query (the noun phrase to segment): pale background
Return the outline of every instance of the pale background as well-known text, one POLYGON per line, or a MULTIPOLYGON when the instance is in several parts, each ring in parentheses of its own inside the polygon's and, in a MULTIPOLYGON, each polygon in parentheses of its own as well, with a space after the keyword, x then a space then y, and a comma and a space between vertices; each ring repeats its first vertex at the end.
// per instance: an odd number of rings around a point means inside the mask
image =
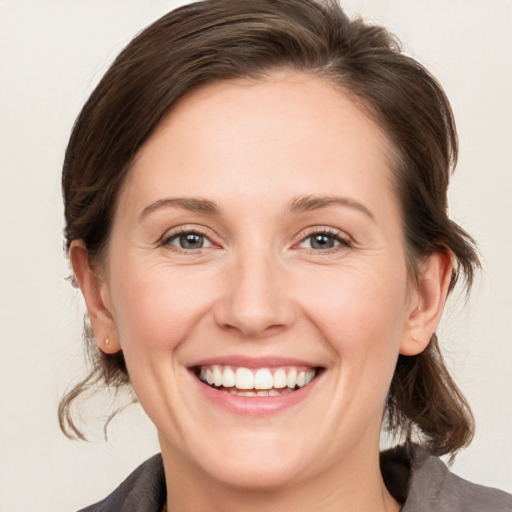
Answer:
MULTIPOLYGON (((102 442, 100 421, 91 422, 93 443, 70 442, 59 432, 56 415, 58 401, 65 388, 83 373, 80 330, 83 305, 65 280, 69 270, 62 251, 62 212, 59 176, 66 140, 79 109, 111 60, 137 31, 178 4, 187 3, 167 0, 0 0, 0 374, 0 511, 5 512, 60 512, 76 510, 105 496, 140 462, 158 450, 154 430, 139 408, 133 407, 113 422, 108 443, 102 442)), ((449 308, 440 335, 451 368, 473 406, 479 428, 473 445, 458 457, 453 470, 468 479, 512 491, 512 298, 511 159, 512 109, 512 1, 503 0, 345 0, 346 9, 385 24, 402 38, 408 51, 424 63, 439 77, 452 101, 458 123, 461 142, 461 158, 451 194, 451 215, 479 240, 486 269, 467 308, 449 308)))

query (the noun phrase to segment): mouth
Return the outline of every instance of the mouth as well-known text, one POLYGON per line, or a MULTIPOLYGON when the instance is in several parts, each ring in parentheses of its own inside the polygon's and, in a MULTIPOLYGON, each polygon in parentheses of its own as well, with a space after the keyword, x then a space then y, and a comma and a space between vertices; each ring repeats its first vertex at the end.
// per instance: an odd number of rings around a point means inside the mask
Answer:
POLYGON ((308 386, 322 371, 321 367, 290 366, 251 368, 228 365, 213 364, 197 366, 192 368, 194 375, 203 383, 216 390, 238 396, 247 397, 276 397, 295 392, 308 386))

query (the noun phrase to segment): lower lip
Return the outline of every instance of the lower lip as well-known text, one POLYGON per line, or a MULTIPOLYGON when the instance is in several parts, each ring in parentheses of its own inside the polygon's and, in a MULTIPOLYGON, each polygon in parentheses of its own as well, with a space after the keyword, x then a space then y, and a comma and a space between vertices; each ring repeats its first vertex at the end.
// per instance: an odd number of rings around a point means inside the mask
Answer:
POLYGON ((201 393, 210 401, 219 406, 224 408, 233 413, 241 415, 258 416, 262 416, 276 414, 300 402, 306 398, 316 386, 320 376, 318 375, 307 385, 292 392, 287 392, 277 396, 251 397, 240 396, 232 394, 226 391, 220 391, 207 385, 200 380, 193 374, 193 377, 199 387, 201 393))

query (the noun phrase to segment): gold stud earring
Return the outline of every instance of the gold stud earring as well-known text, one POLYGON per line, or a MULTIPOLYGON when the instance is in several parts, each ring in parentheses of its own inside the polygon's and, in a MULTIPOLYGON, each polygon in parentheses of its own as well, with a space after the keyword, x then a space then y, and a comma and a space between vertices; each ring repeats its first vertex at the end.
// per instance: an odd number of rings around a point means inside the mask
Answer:
POLYGON ((108 338, 106 338, 104 342, 106 344, 104 345, 109 345, 110 343, 110 339, 108 338))

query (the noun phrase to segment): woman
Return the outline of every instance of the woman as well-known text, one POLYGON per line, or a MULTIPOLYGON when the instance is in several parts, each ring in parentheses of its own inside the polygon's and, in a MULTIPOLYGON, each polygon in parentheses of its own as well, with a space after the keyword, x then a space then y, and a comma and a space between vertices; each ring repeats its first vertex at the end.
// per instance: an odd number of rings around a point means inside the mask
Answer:
POLYGON ((416 62, 400 53, 397 43, 384 29, 348 19, 335 2, 321 4, 306 0, 219 0, 188 5, 164 16, 135 38, 116 60, 83 108, 71 135, 63 170, 67 246, 74 273, 85 299, 91 328, 87 338, 96 365, 89 381, 74 389, 62 402, 60 416, 64 430, 81 436, 70 415, 72 400, 92 382, 131 388, 157 429, 162 453, 136 470, 110 497, 86 510, 194 511, 211 510, 363 510, 374 511, 459 510, 512 510, 511 496, 454 477, 435 456, 455 453, 470 442, 473 432, 471 411, 443 365, 435 333, 447 296, 460 276, 470 285, 478 261, 471 238, 447 217, 446 189, 458 149, 451 108, 439 84, 416 62), (384 415, 387 428, 408 440, 405 445, 379 455, 379 439, 384 415))

